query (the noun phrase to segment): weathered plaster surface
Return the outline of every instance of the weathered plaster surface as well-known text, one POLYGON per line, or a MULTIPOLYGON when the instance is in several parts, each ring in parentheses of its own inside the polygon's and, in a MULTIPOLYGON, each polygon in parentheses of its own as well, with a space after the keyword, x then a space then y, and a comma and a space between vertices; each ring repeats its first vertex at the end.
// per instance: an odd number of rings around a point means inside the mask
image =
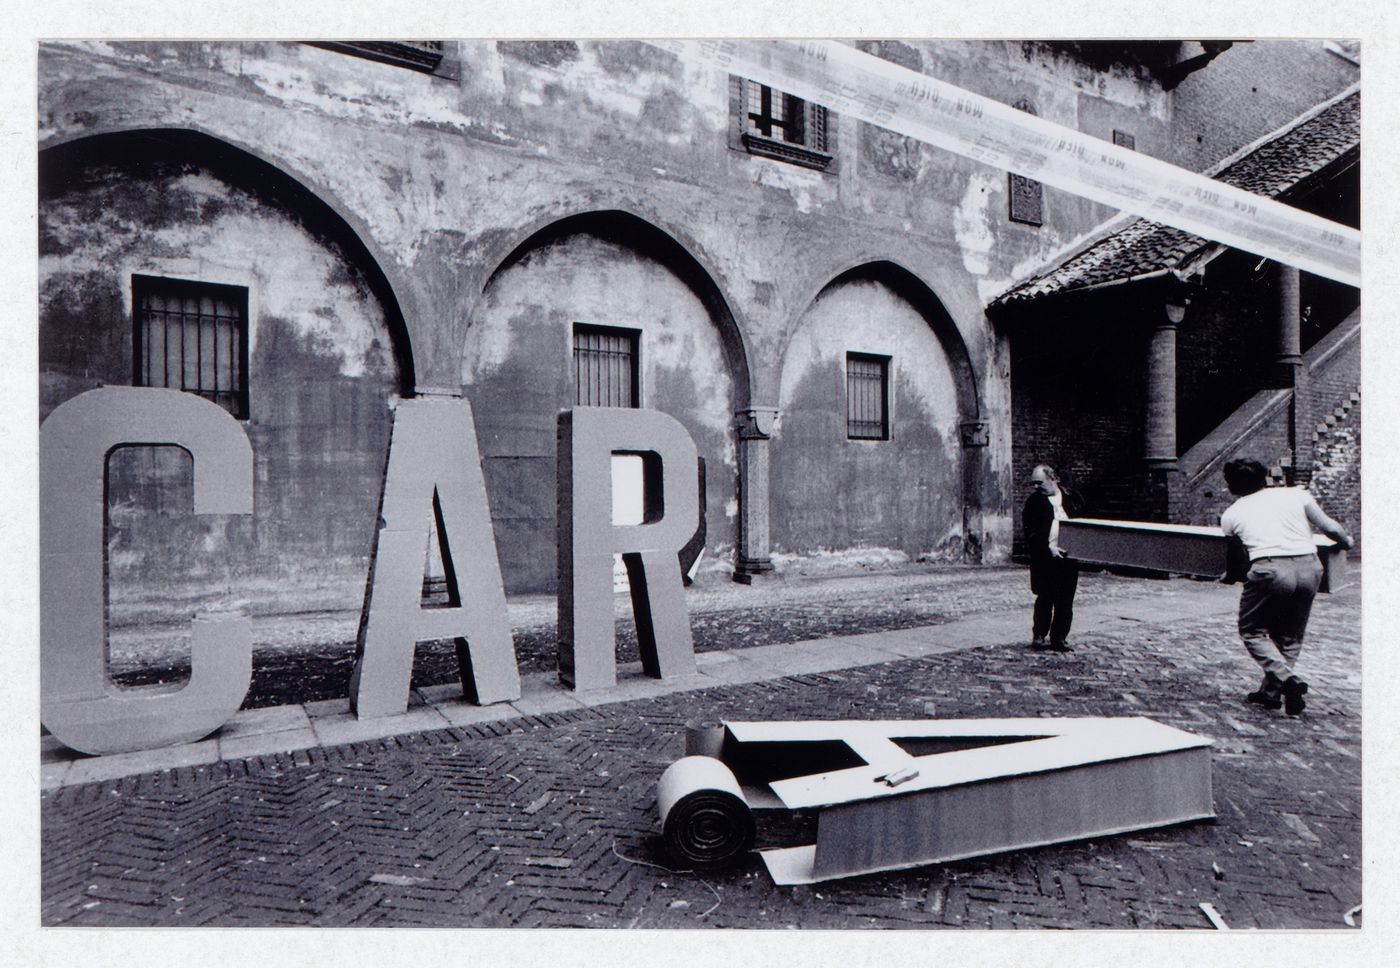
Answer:
POLYGON ((950 554, 962 545, 962 458, 958 433, 959 416, 956 389, 942 346, 922 314, 882 284, 868 280, 835 284, 813 304, 788 348, 783 367, 780 426, 772 442, 772 538, 775 552, 811 552, 855 546, 892 548, 910 554, 950 554), (846 425, 846 353, 854 351, 890 357, 890 440, 849 440, 846 425))
POLYGON ((954 214, 954 231, 961 251, 964 268, 975 276, 985 276, 989 269, 996 238, 992 220, 999 207, 1006 204, 1006 178, 999 173, 979 172, 972 175, 954 214))
MULTIPOLYGON (((88 168, 84 184, 61 188, 41 203, 40 300, 41 415, 90 386, 132 382, 133 332, 130 280, 133 273, 243 285, 249 290, 249 435, 254 444, 256 465, 255 515, 250 519, 190 514, 188 455, 171 448, 122 448, 109 459, 108 545, 112 618, 116 625, 168 609, 171 598, 187 608, 226 607, 231 591, 245 580, 275 575, 316 586, 318 594, 349 608, 361 593, 381 479, 391 396, 396 380, 383 313, 359 272, 338 249, 311 236, 292 214, 185 164, 147 170, 88 168), (172 592, 172 586, 202 586, 204 591, 172 592)), ((252 611, 276 610, 296 597, 289 589, 249 604, 252 611)))

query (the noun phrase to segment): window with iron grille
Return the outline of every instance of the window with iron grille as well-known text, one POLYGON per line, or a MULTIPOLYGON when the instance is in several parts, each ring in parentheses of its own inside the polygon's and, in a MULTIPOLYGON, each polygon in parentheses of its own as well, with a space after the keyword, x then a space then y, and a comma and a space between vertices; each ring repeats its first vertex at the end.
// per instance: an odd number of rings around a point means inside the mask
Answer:
POLYGON ((888 399, 888 376, 889 358, 859 353, 847 353, 847 427, 849 439, 878 440, 889 440, 888 399))
POLYGON ((738 147, 751 153, 821 170, 829 169, 834 158, 827 149, 830 139, 830 121, 827 109, 771 87, 746 79, 731 77, 732 102, 737 117, 738 147))
POLYGON ((134 334, 134 384, 138 386, 174 388, 197 394, 218 403, 235 416, 246 420, 248 412, 247 359, 247 288, 141 275, 132 275, 134 334))
MULTIPOLYGON (((1012 221, 1034 226, 1043 225, 1043 187, 1040 182, 1015 173, 1008 173, 1009 217, 1012 221)), ((1013 104, 1014 108, 1033 115, 1037 114, 1030 102, 1022 97, 1013 104)))
POLYGON ((576 323, 574 327, 574 343, 573 356, 577 406, 639 407, 638 356, 638 331, 576 323))
POLYGON ((1130 150, 1135 150, 1135 137, 1130 133, 1117 129, 1112 130, 1112 143, 1130 150))

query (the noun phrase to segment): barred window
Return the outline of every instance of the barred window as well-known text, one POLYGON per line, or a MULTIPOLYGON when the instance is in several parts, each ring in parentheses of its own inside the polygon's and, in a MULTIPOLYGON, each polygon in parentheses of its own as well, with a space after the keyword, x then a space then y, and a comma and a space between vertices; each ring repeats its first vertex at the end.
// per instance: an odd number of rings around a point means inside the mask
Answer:
POLYGON ((179 389, 206 397, 243 420, 248 416, 247 353, 247 288, 134 274, 132 278, 134 333, 134 385, 179 389))
POLYGON ((638 358, 638 331, 576 323, 574 327, 574 363, 577 406, 639 407, 638 358))
POLYGON ((750 153, 785 161, 820 170, 828 169, 833 159, 828 149, 829 135, 829 119, 827 109, 777 89, 749 80, 735 77, 733 81, 737 91, 734 103, 739 116, 740 145, 750 153))
POLYGON ((859 353, 847 353, 847 427, 849 439, 876 440, 889 440, 888 397, 888 380, 889 358, 859 353))
POLYGON ((1112 143, 1130 150, 1135 150, 1135 137, 1130 133, 1115 128, 1112 132, 1112 143))

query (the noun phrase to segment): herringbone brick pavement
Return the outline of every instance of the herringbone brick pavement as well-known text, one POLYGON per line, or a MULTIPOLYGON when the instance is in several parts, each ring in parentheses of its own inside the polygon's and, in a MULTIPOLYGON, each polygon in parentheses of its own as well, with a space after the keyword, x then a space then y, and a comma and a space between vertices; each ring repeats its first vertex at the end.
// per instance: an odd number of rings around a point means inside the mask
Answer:
MULTIPOLYGON (((1171 627, 1147 622, 1081 638, 1070 656, 1045 655, 1008 645, 543 716, 197 767, 58 789, 43 796, 42 920, 49 925, 323 925, 743 927, 1209 927, 1199 903, 1209 902, 1231 927, 1342 928, 1342 914, 1361 902, 1359 592, 1319 598, 1301 670, 1314 684, 1307 711, 1297 720, 1245 705, 1239 698, 1255 684, 1254 669, 1224 616, 1171 627), (1144 715, 1213 738, 1216 821, 797 888, 775 888, 757 860, 704 877, 672 870, 660 844, 654 792, 657 776, 682 750, 684 723, 697 718, 908 718, 927 716, 1144 715)), ((760 832, 766 843, 791 835, 795 820, 763 820, 760 832)))

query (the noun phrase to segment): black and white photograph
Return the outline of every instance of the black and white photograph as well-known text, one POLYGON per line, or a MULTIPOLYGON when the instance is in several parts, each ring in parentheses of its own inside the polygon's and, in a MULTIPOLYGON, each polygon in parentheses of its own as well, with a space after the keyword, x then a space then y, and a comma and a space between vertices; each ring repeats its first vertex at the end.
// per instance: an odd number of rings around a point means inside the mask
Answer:
POLYGON ((881 966, 980 936, 979 963, 1082 964, 1152 943, 1154 963, 1372 958, 1391 929, 1388 689, 1395 672, 1385 481, 1363 494, 1363 402, 1389 462, 1388 289, 1362 307, 1362 221, 1371 283, 1395 254, 1391 165, 1394 15, 1336 16, 1176 18, 987 16, 953 30, 920 5, 875 19, 724 16, 711 24, 579 11, 348 16, 171 20, 36 16, 11 74, 25 75, 6 145, 24 173, 6 205, 16 223, 6 389, 17 496, 6 626, 23 674, 10 684, 18 851, 33 875, 14 885, 17 965, 178 944, 236 960, 240 937, 360 964, 416 964, 489 939, 490 963, 575 955, 631 963, 709 955, 881 966), (243 934, 226 928, 437 929, 243 934))

